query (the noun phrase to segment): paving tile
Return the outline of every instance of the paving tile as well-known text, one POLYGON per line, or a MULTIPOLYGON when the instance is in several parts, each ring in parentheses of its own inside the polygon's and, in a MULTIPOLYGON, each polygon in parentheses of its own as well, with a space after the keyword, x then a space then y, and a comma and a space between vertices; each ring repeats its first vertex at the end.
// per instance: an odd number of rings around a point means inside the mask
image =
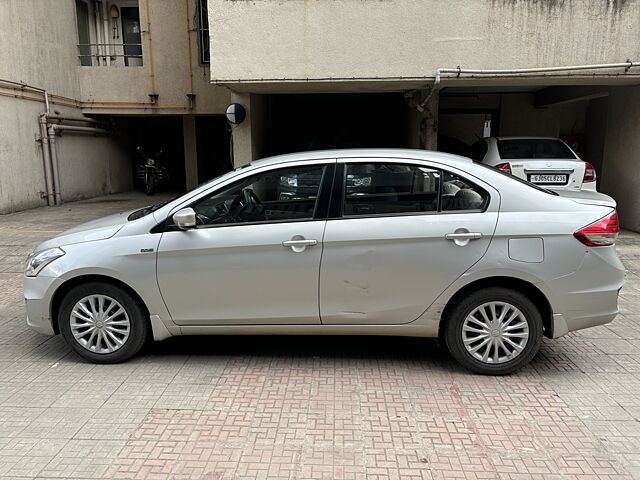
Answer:
MULTIPOLYGON (((133 360, 119 365, 93 365, 82 360, 66 346, 62 338, 39 335, 25 326, 20 273, 25 255, 51 234, 28 234, 0 228, 0 479, 136 479, 143 480, 310 479, 412 480, 417 479, 640 479, 640 234, 624 232, 618 245, 627 269, 627 281, 620 298, 621 313, 613 323, 544 341, 539 355, 524 370, 506 377, 475 376, 461 368, 433 340, 386 337, 268 337, 226 337, 212 346, 211 338, 178 338, 152 345, 133 360)), ((38 226, 42 229, 61 230, 103 215, 148 203, 146 196, 123 194, 94 200, 0 216, 0 225, 38 226)))

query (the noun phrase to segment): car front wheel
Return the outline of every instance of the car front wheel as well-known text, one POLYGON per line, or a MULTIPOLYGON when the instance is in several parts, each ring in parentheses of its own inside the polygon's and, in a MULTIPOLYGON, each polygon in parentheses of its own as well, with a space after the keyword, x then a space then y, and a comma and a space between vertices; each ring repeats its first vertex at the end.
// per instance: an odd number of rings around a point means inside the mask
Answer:
POLYGON ((62 300, 58 315, 60 330, 68 344, 82 357, 94 363, 116 363, 124 361, 136 354, 143 346, 149 337, 150 331, 145 312, 135 298, 122 288, 106 283, 93 282, 73 287, 62 300))
POLYGON ((449 351, 458 362, 467 368, 479 374, 502 375, 512 373, 530 362, 539 350, 543 334, 543 324, 539 310, 528 297, 517 291, 500 287, 493 287, 476 291, 461 299, 451 312, 446 320, 444 338, 449 351))

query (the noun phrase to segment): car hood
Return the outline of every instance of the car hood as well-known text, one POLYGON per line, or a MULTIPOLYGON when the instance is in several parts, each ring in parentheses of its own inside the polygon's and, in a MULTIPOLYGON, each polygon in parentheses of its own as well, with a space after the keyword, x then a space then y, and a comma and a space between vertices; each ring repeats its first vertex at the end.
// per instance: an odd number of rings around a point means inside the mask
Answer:
POLYGON ((559 196, 572 199, 578 203, 592 205, 606 206, 616 208, 616 201, 611 197, 600 192, 589 190, 579 190, 575 191, 567 190, 559 190, 554 190, 559 196))
POLYGON ((49 240, 45 241, 36 248, 36 252, 50 248, 73 244, 110 238, 118 232, 127 222, 127 218, 134 210, 111 215, 95 220, 81 224, 63 232, 49 240))

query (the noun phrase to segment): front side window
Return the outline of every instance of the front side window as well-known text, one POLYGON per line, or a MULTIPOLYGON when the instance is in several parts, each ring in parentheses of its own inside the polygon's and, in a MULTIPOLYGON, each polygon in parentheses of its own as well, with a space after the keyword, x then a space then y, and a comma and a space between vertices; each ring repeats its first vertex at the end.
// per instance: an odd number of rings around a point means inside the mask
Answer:
POLYGON ((202 199, 191 207, 196 211, 197 226, 207 226, 225 224, 303 220, 313 218, 325 166, 294 167, 272 170, 247 177, 222 188, 211 195, 202 199))
POLYGON ((346 165, 346 175, 345 198, 343 212, 344 216, 409 213, 434 212, 438 210, 438 196, 440 177, 440 171, 421 166, 390 163, 356 163, 346 165))

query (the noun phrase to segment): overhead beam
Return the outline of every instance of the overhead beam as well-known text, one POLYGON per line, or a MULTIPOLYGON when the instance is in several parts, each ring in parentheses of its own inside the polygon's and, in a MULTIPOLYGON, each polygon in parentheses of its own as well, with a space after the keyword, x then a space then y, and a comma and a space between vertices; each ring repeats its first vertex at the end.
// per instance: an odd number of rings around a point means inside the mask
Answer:
POLYGON ((555 106, 605 97, 609 95, 609 90, 607 86, 556 86, 542 89, 536 93, 535 100, 535 104, 536 108, 541 108, 555 106))

